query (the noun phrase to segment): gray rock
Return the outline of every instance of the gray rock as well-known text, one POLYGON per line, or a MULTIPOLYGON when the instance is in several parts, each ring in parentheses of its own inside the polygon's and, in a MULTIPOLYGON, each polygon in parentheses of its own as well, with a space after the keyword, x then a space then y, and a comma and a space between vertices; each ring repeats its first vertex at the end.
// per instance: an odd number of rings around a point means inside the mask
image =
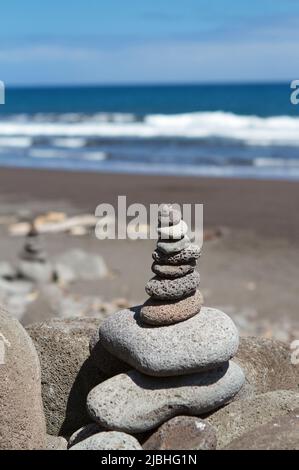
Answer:
POLYGON ((240 339, 240 345, 236 356, 234 360, 243 368, 246 377, 246 381, 251 387, 255 394, 264 393, 270 391, 282 389, 299 389, 299 366, 292 364, 291 357, 292 352, 289 345, 270 339, 254 337, 244 337, 240 339))
POLYGON ((181 211, 179 206, 177 205, 174 206, 169 204, 165 204, 161 209, 159 212, 158 216, 159 224, 161 227, 176 225, 181 221, 181 211))
POLYGON ((225 448, 225 450, 299 450, 299 409, 298 409, 288 415, 277 417, 267 424, 260 426, 236 439, 231 442, 230 445, 225 448))
POLYGON ((201 256, 201 251, 198 246, 194 244, 190 244, 188 247, 178 253, 167 255, 158 250, 155 250, 152 255, 153 258, 157 263, 167 265, 176 265, 187 264, 197 260, 201 256))
POLYGON ((186 223, 182 220, 177 224, 172 226, 161 226, 157 228, 158 235, 161 240, 179 240, 184 236, 186 235, 188 231, 188 227, 186 223))
POLYGON ((112 354, 143 373, 154 376, 170 376, 188 374, 214 368, 233 357, 238 349, 238 332, 232 320, 225 314, 219 310, 203 307, 199 314, 183 322, 168 326, 160 327, 148 327, 140 322, 140 306, 133 309, 120 311, 112 315, 102 323, 99 332, 99 338, 102 346, 112 354))
POLYGON ((17 320, 13 318, 0 307, 0 424, 0 450, 29 450, 44 449, 46 445, 46 429, 41 397, 41 381, 40 366, 37 353, 29 336, 17 320))
POLYGON ((55 436, 47 435, 46 440, 46 450, 67 450, 67 440, 62 437, 58 436, 55 436))
POLYGON ((42 323, 28 326, 27 330, 34 342, 40 358, 42 373, 42 394, 47 423, 48 434, 68 436, 90 421, 86 411, 86 398, 89 391, 104 378, 89 358, 89 341, 91 336, 99 326, 99 319, 95 318, 55 319, 42 323))
POLYGON ((186 235, 181 239, 175 242, 171 241, 166 241, 158 240, 157 245, 157 249, 162 252, 166 254, 172 254, 177 253, 185 249, 190 245, 190 241, 189 237, 186 235))
POLYGON ((99 426, 99 425, 95 423, 91 423, 81 428, 74 433, 72 435, 69 439, 68 444, 68 448, 70 448, 75 445, 88 438, 105 430, 99 426))
POLYGON ((102 373, 107 377, 111 377, 127 371, 131 369, 131 366, 120 359, 113 355, 103 347, 102 342, 99 338, 99 331, 92 335, 90 342, 90 350, 91 354, 89 359, 93 361, 95 367, 102 373))
POLYGON ((18 271, 20 276, 33 282, 40 283, 49 283, 53 281, 54 273, 53 268, 51 264, 47 262, 31 261, 27 261, 23 260, 19 262, 18 271))
POLYGON ((136 438, 127 434, 120 432, 115 432, 104 432, 96 434, 73 446, 70 450, 143 450, 136 438))
POLYGON ((184 416, 178 416, 166 422, 156 431, 149 438, 143 445, 143 450, 215 450, 217 442, 215 429, 206 422, 198 417, 184 416))
POLYGON ((199 415, 220 407, 232 399, 242 386, 244 382, 244 376, 242 370, 235 363, 231 362, 223 365, 214 370, 198 374, 191 374, 183 376, 162 378, 146 376, 136 371, 132 371, 111 378, 97 386, 89 393, 87 400, 87 407, 92 419, 105 428, 134 434, 152 429, 173 417, 181 414, 190 415, 199 415))
POLYGON ((146 285, 145 289, 147 294, 151 297, 162 300, 175 300, 183 298, 191 294, 196 290, 200 283, 200 277, 199 272, 195 271, 189 274, 177 279, 162 279, 156 276, 149 281, 146 285))
MULTIPOLYGON (((104 260, 101 256, 94 254, 87 253, 83 251, 78 249, 74 249, 63 254, 57 258, 56 264, 60 266, 62 265, 68 268, 72 271, 75 279, 90 280, 102 279, 107 276, 108 270, 104 260)), ((59 269, 61 270, 61 266, 59 269)))
POLYGON ((156 274, 158 277, 163 278, 173 279, 182 277, 188 274, 193 272, 196 266, 195 262, 192 263, 194 264, 184 264, 176 266, 172 265, 162 265, 157 263, 153 263, 151 268, 154 274, 156 274))
POLYGON ((236 401, 217 411, 206 419, 216 429, 218 442, 217 447, 221 449, 229 445, 234 439, 238 438, 248 432, 252 431, 258 426, 268 423, 273 419, 279 416, 287 415, 294 410, 299 407, 299 393, 295 391, 278 390, 255 396, 252 398, 236 401))
POLYGON ((16 272, 14 268, 10 263, 6 262, 0 262, 0 278, 13 278, 16 276, 16 272))

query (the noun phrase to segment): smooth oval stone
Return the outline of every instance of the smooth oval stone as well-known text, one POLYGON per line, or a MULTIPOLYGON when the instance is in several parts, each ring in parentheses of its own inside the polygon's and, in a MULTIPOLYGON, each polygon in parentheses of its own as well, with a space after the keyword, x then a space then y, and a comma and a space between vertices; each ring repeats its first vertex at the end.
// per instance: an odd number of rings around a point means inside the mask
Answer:
POLYGON ((175 208, 171 205, 167 204, 162 207, 162 208, 159 212, 158 217, 159 225, 162 227, 176 225, 180 223, 181 219, 181 210, 177 207, 175 208))
POLYGON ((127 434, 120 432, 116 432, 112 431, 110 432, 102 432, 94 435, 90 437, 71 447, 70 450, 143 450, 136 438, 127 434))
POLYGON ((190 244, 188 247, 178 253, 168 255, 158 250, 155 250, 152 255, 153 258, 157 263, 167 265, 176 265, 187 264, 193 261, 196 261, 200 256, 201 252, 200 247, 194 244, 190 244))
POLYGON ((194 316, 199 312, 203 304, 203 297, 198 289, 194 294, 181 300, 171 302, 167 301, 161 301, 149 298, 141 308, 140 317, 141 320, 149 325, 162 326, 178 323, 194 316))
POLYGON ((179 240, 174 242, 170 241, 166 241, 158 240, 157 245, 158 250, 159 250, 166 254, 170 254, 177 253, 188 247, 190 244, 190 240, 186 234, 182 239, 179 240))
POLYGON ((185 321, 172 325, 153 328, 145 325, 141 320, 140 315, 141 305, 133 309, 119 311, 107 318, 101 325, 99 331, 99 339, 102 346, 115 356, 145 374, 155 376, 168 376, 181 375, 199 372, 208 369, 212 369, 229 360, 236 354, 239 342, 239 337, 237 329, 232 320, 224 313, 215 309, 202 307, 200 314, 185 321))
POLYGON ((156 263, 153 263, 151 268, 153 273, 162 278, 174 279, 177 278, 182 277, 194 271, 196 266, 196 262, 194 262, 190 264, 184 264, 176 266, 172 265, 164 265, 156 263))
POLYGON ((174 300, 181 299, 191 294, 196 290, 200 283, 200 277, 199 272, 195 271, 183 277, 175 279, 163 279, 156 277, 152 278, 145 286, 146 293, 151 297, 161 300, 174 300))
POLYGON ((164 240, 162 239, 171 240, 169 239, 179 240, 185 235, 186 235, 188 231, 188 227, 186 223, 182 220, 176 225, 170 226, 158 227, 157 230, 159 237, 159 239, 164 240))
POLYGON ((176 377, 158 378, 149 377, 142 374, 137 371, 133 371, 113 377, 95 387, 89 394, 87 398, 87 408, 90 415, 99 425, 107 429, 132 433, 137 433, 147 431, 178 415, 201 415, 223 406, 235 396, 241 388, 245 379, 241 368, 232 362, 224 364, 213 370, 202 373, 176 377))

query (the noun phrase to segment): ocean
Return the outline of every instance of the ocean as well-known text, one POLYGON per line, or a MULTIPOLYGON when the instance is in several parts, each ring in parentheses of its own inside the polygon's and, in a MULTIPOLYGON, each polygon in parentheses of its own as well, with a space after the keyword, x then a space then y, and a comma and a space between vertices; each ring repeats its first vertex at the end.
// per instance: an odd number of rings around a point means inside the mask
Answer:
POLYGON ((6 104, 0 106, 0 166, 115 172, 191 175, 229 177, 299 179, 299 107, 290 103, 291 88, 289 83, 281 84, 271 84, 124 86, 33 88, 7 88, 6 93, 6 104))

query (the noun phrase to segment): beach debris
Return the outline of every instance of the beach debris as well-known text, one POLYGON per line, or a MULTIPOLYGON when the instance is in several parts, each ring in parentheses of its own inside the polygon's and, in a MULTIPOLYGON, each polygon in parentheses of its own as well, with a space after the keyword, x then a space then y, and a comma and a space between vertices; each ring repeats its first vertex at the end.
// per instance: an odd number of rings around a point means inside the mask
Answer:
MULTIPOLYGON (((85 214, 71 217, 67 217, 65 214, 55 213, 49 213, 48 215, 36 217, 33 222, 36 232, 40 234, 51 233, 75 232, 81 230, 82 235, 83 228, 88 231, 94 229, 99 218, 89 214, 85 214)), ((13 236, 27 236, 33 225, 29 222, 18 222, 9 226, 9 233, 13 236)))
POLYGON ((91 418, 100 426, 106 430, 130 433, 136 433, 148 431, 182 413, 200 415, 217 409, 233 399, 243 386, 245 379, 242 369, 230 359, 237 353, 239 341, 238 331, 230 318, 219 310, 202 307, 203 300, 199 290, 199 274, 195 271, 196 263, 200 255, 200 249, 191 243, 186 235, 186 229, 180 214, 168 205, 160 212, 158 232, 160 236, 153 256, 156 265, 153 270, 156 275, 146 286, 146 292, 151 296, 143 305, 119 311, 109 316, 101 325, 91 351, 94 360, 101 369, 101 351, 105 350, 121 364, 127 364, 128 371, 115 376, 101 383, 91 390, 87 398, 87 408, 91 418), (162 238, 165 233, 169 236, 168 241, 162 238), (174 229, 175 225, 179 225, 180 229, 174 229), (182 265, 189 265, 186 269, 182 265))

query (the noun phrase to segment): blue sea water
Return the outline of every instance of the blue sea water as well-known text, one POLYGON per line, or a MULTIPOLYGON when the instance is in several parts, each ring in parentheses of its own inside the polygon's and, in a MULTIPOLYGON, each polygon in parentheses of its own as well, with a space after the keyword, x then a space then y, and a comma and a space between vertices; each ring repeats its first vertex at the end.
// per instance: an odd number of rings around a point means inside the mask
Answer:
POLYGON ((6 104, 0 107, 0 165, 21 167, 162 174, 172 174, 266 178, 299 179, 299 106, 292 105, 290 101, 291 90, 289 82, 284 84, 132 86, 27 88, 7 88, 6 93, 6 104))

